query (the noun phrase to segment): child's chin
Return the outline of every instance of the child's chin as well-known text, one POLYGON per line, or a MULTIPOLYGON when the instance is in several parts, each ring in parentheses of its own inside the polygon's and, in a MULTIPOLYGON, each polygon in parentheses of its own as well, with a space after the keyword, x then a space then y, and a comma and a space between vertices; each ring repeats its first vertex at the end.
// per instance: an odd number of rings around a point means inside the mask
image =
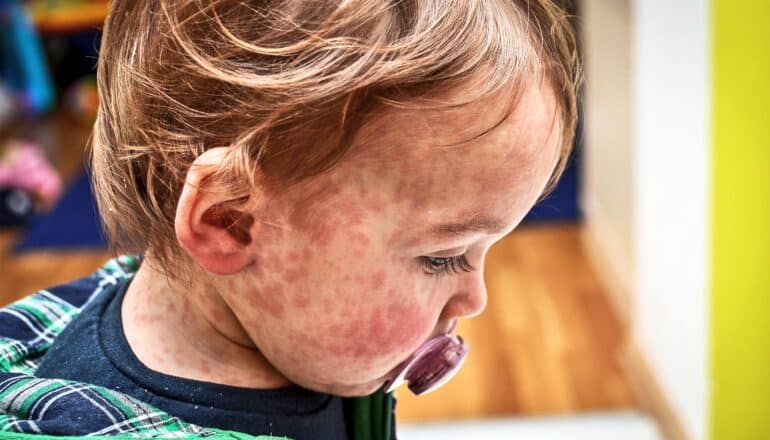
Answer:
POLYGON ((375 392, 381 388, 384 382, 384 379, 378 379, 368 383, 351 385, 336 384, 332 385, 328 384, 317 387, 316 391, 322 392, 342 397, 358 397, 367 396, 375 392))

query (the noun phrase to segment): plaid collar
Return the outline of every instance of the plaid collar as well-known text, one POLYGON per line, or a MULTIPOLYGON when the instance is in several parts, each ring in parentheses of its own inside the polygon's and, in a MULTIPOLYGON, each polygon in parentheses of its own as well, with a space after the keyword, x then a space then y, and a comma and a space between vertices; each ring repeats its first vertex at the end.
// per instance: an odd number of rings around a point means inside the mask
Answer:
MULTIPOLYGON (((0 310, 0 439, 9 440, 61 440, 61 436, 86 437, 90 439, 109 438, 109 440, 146 438, 161 439, 189 439, 205 437, 211 440, 278 440, 286 437, 262 436, 202 427, 185 422, 146 403, 119 392, 90 384, 57 379, 38 378, 34 376, 39 361, 51 346, 56 338, 84 307, 109 287, 132 277, 142 261, 139 256, 123 256, 111 260, 89 277, 91 286, 96 286, 91 292, 79 292, 71 296, 57 296, 46 290, 41 290, 0 310)), ((380 391, 366 397, 344 399, 350 415, 350 427, 354 440, 395 440, 393 425, 394 398, 380 391)))
POLYGON ((51 346, 56 338, 84 307, 107 288, 133 276, 140 262, 139 257, 125 256, 111 260, 93 274, 96 288, 85 295, 65 299, 43 289, 0 310, 0 437, 20 440, 25 439, 43 440, 49 436, 87 436, 91 438, 108 437, 112 440, 119 438, 161 438, 188 439, 204 437, 211 439, 245 440, 279 438, 266 436, 257 436, 202 427, 187 423, 156 408, 122 393, 99 386, 58 379, 46 379, 33 377, 40 359, 51 346))

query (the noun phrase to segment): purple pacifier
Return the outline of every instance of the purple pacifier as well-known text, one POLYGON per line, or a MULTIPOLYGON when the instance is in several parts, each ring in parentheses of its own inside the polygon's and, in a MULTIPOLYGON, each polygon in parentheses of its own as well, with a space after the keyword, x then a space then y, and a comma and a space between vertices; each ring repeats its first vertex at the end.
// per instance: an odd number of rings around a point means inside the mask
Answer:
POLYGON ((391 377, 385 384, 385 392, 391 392, 397 388, 404 382, 408 382, 408 388, 416 395, 428 393, 440 387, 452 378, 460 369, 468 353, 468 347, 460 336, 450 335, 457 324, 456 320, 446 334, 435 337, 425 342, 405 361, 396 368, 391 377))

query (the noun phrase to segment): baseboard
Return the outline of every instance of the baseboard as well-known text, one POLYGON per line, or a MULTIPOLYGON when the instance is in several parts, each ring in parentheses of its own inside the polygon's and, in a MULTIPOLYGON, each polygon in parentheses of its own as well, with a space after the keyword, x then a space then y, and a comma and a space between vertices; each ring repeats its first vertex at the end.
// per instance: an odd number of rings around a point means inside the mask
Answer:
POLYGON ((631 385, 640 401, 643 410, 650 414, 657 422, 661 432, 666 440, 691 440, 678 417, 670 404, 666 395, 653 373, 636 343, 629 339, 622 350, 620 358, 621 364, 631 385))

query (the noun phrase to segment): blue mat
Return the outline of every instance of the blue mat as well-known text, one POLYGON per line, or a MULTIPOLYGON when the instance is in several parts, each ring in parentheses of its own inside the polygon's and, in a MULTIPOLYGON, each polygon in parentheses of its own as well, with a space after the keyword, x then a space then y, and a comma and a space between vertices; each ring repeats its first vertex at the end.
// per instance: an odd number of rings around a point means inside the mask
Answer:
POLYGON ((556 188, 543 200, 535 206, 525 218, 523 223, 562 222, 577 222, 583 217, 579 207, 580 175, 579 170, 581 166, 582 158, 583 124, 581 116, 578 120, 572 154, 556 188))
POLYGON ((106 241, 101 231, 101 227, 87 174, 83 172, 69 187, 52 211, 45 215, 34 218, 28 226, 23 240, 14 247, 17 252, 45 249, 59 249, 94 248, 101 249, 106 248, 106 241))
POLYGON ((569 163, 555 189, 543 200, 538 203, 528 214, 524 219, 523 224, 528 224, 559 221, 566 222, 580 220, 582 216, 579 206, 578 200, 579 188, 579 174, 578 169, 580 165, 580 156, 579 151, 576 151, 569 163))

